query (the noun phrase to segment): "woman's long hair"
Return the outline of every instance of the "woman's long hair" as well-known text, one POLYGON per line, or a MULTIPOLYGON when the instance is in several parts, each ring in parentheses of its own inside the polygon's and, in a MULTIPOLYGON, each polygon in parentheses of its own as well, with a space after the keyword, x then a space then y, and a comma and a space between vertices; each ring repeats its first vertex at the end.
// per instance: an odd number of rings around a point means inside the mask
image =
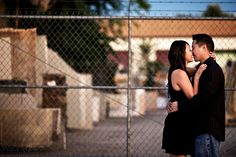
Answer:
POLYGON ((176 69, 181 69, 185 71, 186 71, 186 63, 185 58, 186 50, 185 52, 186 46, 186 45, 190 45, 185 41, 181 40, 177 40, 175 41, 174 41, 171 45, 168 55, 168 61, 169 59, 170 66, 168 74, 168 85, 170 88, 171 82, 171 73, 176 69))
POLYGON ((189 44, 185 41, 181 40, 178 40, 174 41, 171 45, 168 55, 168 59, 170 64, 170 69, 179 69, 186 70, 186 66, 185 55, 186 43, 187 45, 189 44))

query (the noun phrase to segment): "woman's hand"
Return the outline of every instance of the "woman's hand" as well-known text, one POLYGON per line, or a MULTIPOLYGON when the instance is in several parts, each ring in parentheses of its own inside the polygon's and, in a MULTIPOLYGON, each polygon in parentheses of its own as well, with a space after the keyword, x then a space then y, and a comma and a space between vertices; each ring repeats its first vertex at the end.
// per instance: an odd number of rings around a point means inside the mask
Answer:
POLYGON ((198 92, 198 88, 199 82, 200 77, 205 69, 206 69, 207 65, 205 64, 203 64, 201 65, 200 66, 196 72, 194 78, 193 95, 194 94, 195 96, 198 92))
POLYGON ((207 65, 205 64, 204 64, 200 65, 200 66, 196 72, 195 77, 197 79, 199 79, 203 71, 206 69, 207 65))

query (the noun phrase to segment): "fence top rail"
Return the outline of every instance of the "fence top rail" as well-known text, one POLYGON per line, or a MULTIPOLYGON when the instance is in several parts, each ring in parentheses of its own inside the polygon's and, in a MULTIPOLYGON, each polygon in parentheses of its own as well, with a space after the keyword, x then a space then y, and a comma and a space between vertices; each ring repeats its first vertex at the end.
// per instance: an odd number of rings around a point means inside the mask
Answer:
MULTIPOLYGON (((164 86, 148 87, 134 87, 136 86, 128 87, 111 86, 98 86, 76 85, 72 86, 66 85, 58 85, 54 86, 42 85, 0 85, 0 88, 44 88, 61 89, 127 89, 129 88, 134 90, 135 89, 142 89, 159 90, 166 90, 169 88, 164 86)), ((225 91, 236 91, 236 88, 225 88, 225 91)))
POLYGON ((76 20, 93 19, 97 20, 101 19, 102 20, 106 19, 125 20, 129 20, 127 19, 134 20, 191 20, 213 20, 236 20, 236 17, 174 17, 156 16, 81 16, 59 15, 0 15, 0 18, 4 18, 21 19, 67 19, 76 20))

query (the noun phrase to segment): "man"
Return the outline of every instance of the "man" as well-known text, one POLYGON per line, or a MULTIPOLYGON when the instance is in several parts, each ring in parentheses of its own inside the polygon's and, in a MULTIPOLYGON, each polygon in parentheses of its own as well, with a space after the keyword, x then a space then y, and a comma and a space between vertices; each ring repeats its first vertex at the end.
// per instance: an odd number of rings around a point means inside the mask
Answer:
POLYGON ((209 54, 214 51, 214 43, 212 39, 209 35, 205 34, 196 34, 191 37, 193 38, 192 49, 195 61, 201 61, 197 68, 202 64, 206 64, 207 66, 206 70, 202 74, 199 81, 199 89, 198 94, 193 97, 187 101, 183 102, 172 102, 169 106, 169 112, 178 111, 191 113, 193 115, 194 133, 195 151, 194 153, 195 157, 219 157, 219 150, 220 142, 225 140, 225 105, 224 82, 224 75, 222 70, 220 66, 216 62, 213 58, 209 57, 209 54))

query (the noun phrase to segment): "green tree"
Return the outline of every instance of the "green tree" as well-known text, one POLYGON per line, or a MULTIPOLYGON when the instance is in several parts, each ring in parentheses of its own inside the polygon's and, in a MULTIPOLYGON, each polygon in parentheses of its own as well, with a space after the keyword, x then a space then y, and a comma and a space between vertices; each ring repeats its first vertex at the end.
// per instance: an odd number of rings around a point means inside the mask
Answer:
MULTIPOLYGON (((107 58, 107 53, 112 53, 113 51, 109 44, 114 38, 107 36, 106 32, 101 32, 100 20, 88 19, 79 19, 81 20, 69 19, 65 20, 61 19, 11 19, 9 22, 9 26, 20 28, 27 28, 36 27, 39 34, 43 34, 47 36, 48 42, 48 46, 54 50, 70 65, 77 71, 80 72, 92 73, 94 77, 98 73, 102 74, 109 73, 103 77, 108 77, 115 72, 109 72, 109 69, 114 71, 116 68, 109 68, 111 65, 107 58)), ((121 11, 125 6, 122 0, 69 0, 48 0, 47 3, 41 4, 39 0, 23 0, 25 1, 16 0, 12 1, 4 0, 7 9, 7 13, 11 14, 26 15, 69 15, 77 15, 81 16, 86 15, 105 15, 111 11, 115 13, 121 11)), ((146 0, 133 0, 132 4, 141 9, 147 10, 150 7, 146 0)), ((103 78, 96 77, 94 80, 94 85, 111 85, 111 83, 105 83, 103 78)), ((109 20, 109 25, 111 29, 115 25, 121 28, 122 23, 116 20, 109 20)), ((118 34, 121 33, 118 28, 117 30, 110 29, 118 34)))
MULTIPOLYGON (((145 87, 151 87, 155 86, 155 82, 154 79, 157 72, 161 70, 164 66, 161 62, 155 61, 151 62, 147 62, 147 73, 146 77, 147 76, 146 80, 144 84, 145 87)), ((145 90, 148 91, 152 91, 152 88, 151 90, 147 89, 145 90)))
POLYGON ((207 9, 203 12, 202 16, 207 17, 229 17, 233 15, 223 12, 218 4, 210 4, 212 5, 208 5, 207 9))

